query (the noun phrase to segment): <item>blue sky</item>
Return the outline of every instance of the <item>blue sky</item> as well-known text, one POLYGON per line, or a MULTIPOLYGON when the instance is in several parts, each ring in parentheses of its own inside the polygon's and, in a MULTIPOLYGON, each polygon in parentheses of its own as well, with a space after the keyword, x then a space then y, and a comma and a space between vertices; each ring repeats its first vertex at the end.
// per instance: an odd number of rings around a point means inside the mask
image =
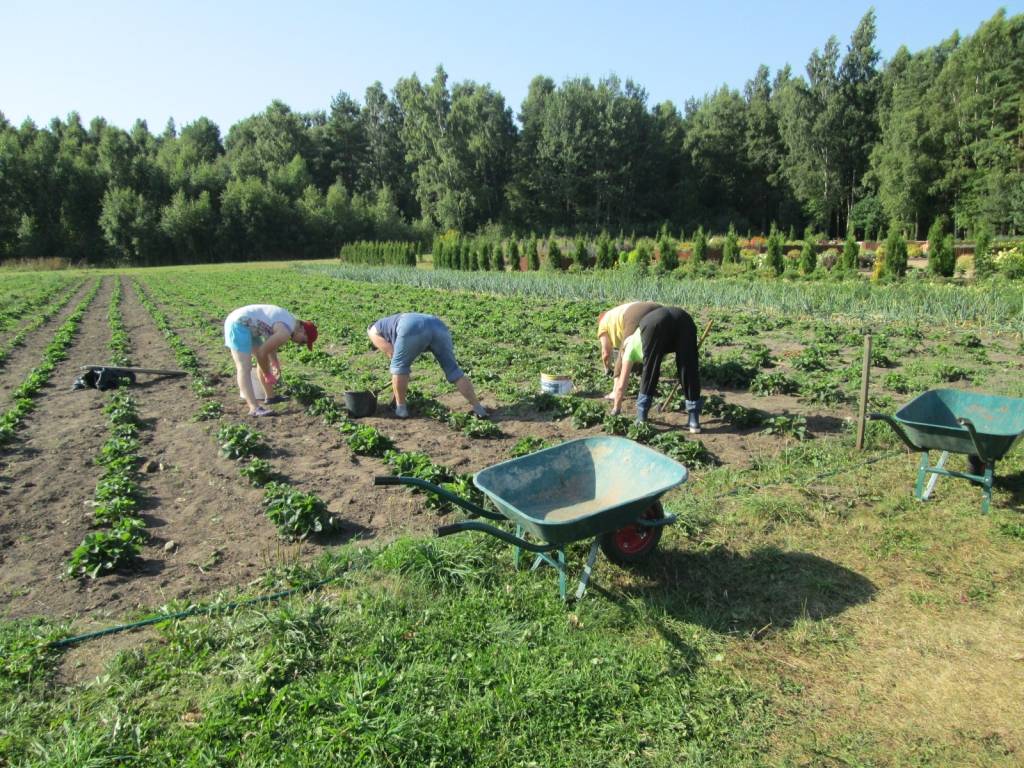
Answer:
MULTIPOLYGON (((631 78, 647 90, 650 105, 669 99, 679 106, 724 84, 740 89, 763 62, 774 71, 788 63, 801 74, 811 52, 835 34, 844 50, 854 27, 872 4, 828 1, 739 2, 524 0, 513 3, 475 3, 444 0, 386 2, 221 0, 164 2, 3 0, 0 10, 0 109, 14 125, 28 117, 42 125, 75 109, 86 122, 98 115, 125 129, 141 117, 158 133, 172 116, 180 127, 205 115, 226 131, 232 124, 280 99, 297 111, 327 109, 333 96, 344 90, 361 101, 365 88, 378 79, 389 92, 399 78, 415 73, 427 80, 442 63, 453 82, 468 79, 494 86, 516 113, 532 78, 541 73, 559 82, 576 76, 631 78)), ((1002 6, 1011 15, 1024 12, 1024 2, 883 0, 874 3, 878 27, 877 46, 886 60, 903 44, 915 51, 935 44, 956 30, 969 35, 1002 6)))

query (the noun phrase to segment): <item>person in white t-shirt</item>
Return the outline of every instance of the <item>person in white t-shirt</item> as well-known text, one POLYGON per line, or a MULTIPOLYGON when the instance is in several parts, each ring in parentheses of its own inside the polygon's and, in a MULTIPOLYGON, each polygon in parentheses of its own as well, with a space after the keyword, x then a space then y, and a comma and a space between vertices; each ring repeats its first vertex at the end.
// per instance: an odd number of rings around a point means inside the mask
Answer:
POLYGON ((265 416, 272 413, 258 403, 253 389, 251 377, 252 364, 255 357, 266 396, 264 403, 273 399, 273 388, 280 374, 280 364, 276 351, 290 339, 296 343, 305 344, 310 350, 318 335, 316 326, 311 322, 298 320, 286 310, 274 305, 259 304, 243 306, 230 313, 224 323, 224 344, 231 352, 235 364, 240 395, 249 406, 249 416, 265 416))

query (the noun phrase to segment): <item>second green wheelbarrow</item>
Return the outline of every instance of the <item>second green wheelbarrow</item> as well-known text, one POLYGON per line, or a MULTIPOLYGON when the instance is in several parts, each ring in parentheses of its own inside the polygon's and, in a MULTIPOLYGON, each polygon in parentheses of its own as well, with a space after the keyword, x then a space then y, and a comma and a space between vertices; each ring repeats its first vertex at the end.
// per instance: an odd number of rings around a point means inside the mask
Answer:
POLYGON ((990 507, 995 463, 1007 454, 1024 434, 1024 399, 991 395, 963 390, 935 389, 923 393, 891 416, 874 412, 869 418, 887 422, 910 449, 921 453, 915 496, 923 501, 928 499, 940 475, 962 478, 978 483, 983 489, 982 513, 987 513, 990 507), (958 472, 944 468, 950 453, 968 454, 968 472, 958 472), (929 456, 929 450, 941 451, 938 463, 932 467, 929 456))
POLYGON ((437 529, 437 535, 444 536, 470 530, 486 533, 514 546, 517 566, 523 549, 536 554, 533 569, 546 562, 558 570, 560 594, 565 600, 567 575, 565 545, 592 538, 589 556, 575 594, 576 600, 584 595, 599 549, 617 563, 635 563, 647 558, 656 549, 664 526, 676 521, 674 516, 665 516, 659 498, 667 491, 687 481, 687 468, 658 452, 622 437, 592 437, 574 440, 486 468, 475 475, 474 483, 496 507, 497 513, 417 477, 391 476, 374 478, 374 485, 407 485, 419 487, 439 495, 477 516, 497 521, 508 520, 515 524, 515 533, 478 520, 463 521, 437 529))

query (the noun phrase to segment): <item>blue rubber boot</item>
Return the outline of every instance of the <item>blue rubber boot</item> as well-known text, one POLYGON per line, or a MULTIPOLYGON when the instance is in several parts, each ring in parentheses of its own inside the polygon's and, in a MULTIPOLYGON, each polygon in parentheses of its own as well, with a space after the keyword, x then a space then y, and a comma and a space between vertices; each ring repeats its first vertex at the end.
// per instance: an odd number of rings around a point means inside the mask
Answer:
POLYGON ((699 434, 701 430, 699 418, 702 408, 703 399, 699 399, 694 401, 688 400, 685 401, 685 409, 688 414, 688 422, 689 432, 693 434, 699 434))
POLYGON ((637 396, 637 410, 636 423, 643 423, 647 421, 648 414, 652 400, 652 396, 641 394, 637 396))

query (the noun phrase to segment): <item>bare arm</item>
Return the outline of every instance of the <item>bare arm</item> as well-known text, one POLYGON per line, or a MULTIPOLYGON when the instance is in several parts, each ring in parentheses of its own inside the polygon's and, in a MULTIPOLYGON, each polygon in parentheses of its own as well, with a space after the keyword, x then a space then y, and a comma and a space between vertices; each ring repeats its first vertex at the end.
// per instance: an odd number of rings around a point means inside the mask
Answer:
POLYGON ((618 413, 621 409, 622 403, 633 363, 623 357, 619 376, 616 380, 613 390, 613 412, 618 413))
POLYGON ((612 350, 612 346, 608 334, 601 334, 599 338, 601 349, 601 358, 606 373, 610 372, 611 369, 610 362, 612 350))
POLYGON ((368 331, 368 335, 370 340, 377 349, 386 353, 389 358, 393 357, 394 350, 393 345, 377 332, 375 327, 371 327, 368 331))
POLYGON ((291 337, 291 333, 287 327, 282 323, 276 323, 274 326, 274 332, 258 347, 252 351, 256 357, 260 369, 266 373, 272 371, 272 363, 277 361, 276 350, 289 341, 291 337))

